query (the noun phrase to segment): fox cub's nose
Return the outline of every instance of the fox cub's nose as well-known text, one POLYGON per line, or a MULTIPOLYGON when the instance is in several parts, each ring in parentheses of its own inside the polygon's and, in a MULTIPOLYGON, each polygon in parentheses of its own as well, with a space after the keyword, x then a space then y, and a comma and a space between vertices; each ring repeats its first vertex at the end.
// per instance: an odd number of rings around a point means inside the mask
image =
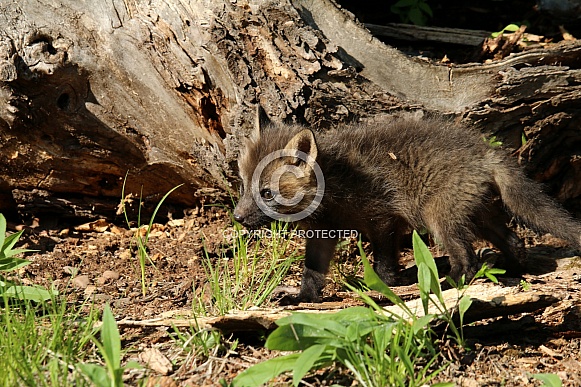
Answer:
POLYGON ((233 217, 236 222, 243 224, 244 218, 244 216, 236 213, 234 213, 233 217))

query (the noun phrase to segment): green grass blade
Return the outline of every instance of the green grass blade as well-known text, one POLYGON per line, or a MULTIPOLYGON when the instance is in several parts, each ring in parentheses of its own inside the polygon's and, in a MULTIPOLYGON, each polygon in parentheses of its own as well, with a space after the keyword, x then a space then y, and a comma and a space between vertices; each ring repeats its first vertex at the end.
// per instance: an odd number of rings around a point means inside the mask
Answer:
POLYGON ((182 183, 174 187, 166 193, 158 203, 152 214, 146 234, 145 238, 145 242, 147 242, 149 235, 150 232, 153 225, 154 219, 156 217, 157 213, 164 202, 171 193, 180 187, 185 184, 182 183))
MULTIPOLYGON (((17 232, 12 234, 6 237, 3 244, 3 250, 6 251, 11 251, 14 246, 20 237, 22 235, 23 231, 19 231, 17 232)), ((22 252, 25 252, 32 251, 34 250, 29 250, 23 249, 22 252)))
POLYGON ((22 259, 16 258, 12 258, 8 257, 6 258, 0 258, 0 271, 4 272, 13 271, 25 266, 31 263, 30 261, 22 259))
POLYGON ((0 252, 4 252, 4 247, 6 235, 6 228, 7 224, 4 215, 0 213, 0 252))
POLYGON ((379 277, 375 272, 371 266, 369 261, 364 251, 360 239, 357 244, 363 264, 364 268, 364 280, 366 285, 371 289, 379 292, 389 299, 393 304, 403 306, 409 313, 409 310, 399 296, 396 295, 379 277))

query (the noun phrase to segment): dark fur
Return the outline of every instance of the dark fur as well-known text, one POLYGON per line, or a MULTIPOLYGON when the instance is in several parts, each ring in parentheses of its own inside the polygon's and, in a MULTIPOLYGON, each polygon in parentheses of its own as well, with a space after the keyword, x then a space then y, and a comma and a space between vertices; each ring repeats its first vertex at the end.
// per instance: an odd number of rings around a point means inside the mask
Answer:
MULTIPOLYGON (((479 268, 472 244, 477 238, 488 240, 501 250, 512 270, 518 271, 525 254, 523 243, 506 224, 512 214, 537 231, 549 232, 576 245, 580 245, 581 225, 543 193, 539 185, 525 177, 519 167, 502 151, 489 147, 479 133, 438 118, 394 119, 385 123, 346 126, 315 135, 317 145, 301 143, 307 153, 314 146, 317 161, 324 174, 326 187, 322 203, 311 216, 298 222, 305 229, 357 229, 371 241, 376 271, 387 284, 395 284, 398 265, 399 248, 398 244, 401 234, 410 228, 419 229, 426 228, 450 255, 451 278, 457 280, 464 274, 469 281, 479 268)), ((259 192, 269 179, 262 179, 259 187, 251 187, 251 175, 260 160, 273 151, 285 148, 293 138, 304 131, 304 127, 288 125, 268 126, 250 141, 239 162, 244 189, 234 214, 240 222, 249 227, 260 227, 272 221, 257 207, 251 192, 259 192)), ((299 300, 316 302, 320 300, 325 275, 335 249, 336 239, 311 239, 306 242, 305 268, 299 300)), ((307 199, 293 208, 276 208, 282 211, 298 211, 313 198, 314 176, 308 175, 300 179, 290 176, 281 177, 281 195, 292 196, 293 191, 302 191, 307 199)), ((279 159, 278 163, 293 162, 279 159)))

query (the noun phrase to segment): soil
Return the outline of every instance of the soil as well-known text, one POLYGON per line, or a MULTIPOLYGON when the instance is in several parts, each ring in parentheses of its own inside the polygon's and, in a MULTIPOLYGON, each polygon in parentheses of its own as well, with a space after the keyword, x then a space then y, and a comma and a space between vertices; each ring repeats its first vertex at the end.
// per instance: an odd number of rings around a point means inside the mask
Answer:
MULTIPOLYGON (((232 230, 227 210, 219 207, 207 207, 191 211, 164 224, 154 224, 147 247, 154 264, 145 267, 146 295, 142 293, 140 265, 136 257, 134 237, 136 230, 102 221, 63 229, 43 229, 35 224, 11 227, 26 229, 24 247, 39 250, 26 257, 33 263, 23 268, 21 274, 25 281, 55 287, 73 303, 83 303, 87 309, 92 305, 100 308, 109 303, 117 320, 147 320, 176 311, 191 311, 193 302, 208 282, 202 262, 206 250, 210 259, 220 259, 220 249, 225 247, 224 231, 232 230)), ((525 275, 528 288, 541 289, 550 294, 558 294, 561 301, 532 313, 520 313, 476 322, 465 329, 470 350, 461 350, 451 342, 442 343, 442 357, 438 365, 451 364, 439 377, 438 381, 453 381, 459 386, 520 386, 541 385, 530 374, 553 373, 560 377, 564 386, 581 386, 581 262, 571 249, 549 236, 539 238, 530 233, 523 232, 535 274, 525 275), (553 264, 541 266, 542 259, 553 264), (564 258, 568 264, 557 265, 564 258)), ((223 345, 209 355, 188 355, 172 337, 174 330, 171 326, 153 327, 120 324, 124 349, 129 349, 124 359, 144 362, 145 354, 155 348, 159 357, 168 359, 173 363, 166 367, 130 372, 127 382, 132 385, 143 379, 145 373, 150 376, 148 385, 179 386, 215 386, 222 379, 230 380, 247 367, 276 355, 263 348, 266 331, 246 332, 225 332, 223 345), (238 343, 234 349, 231 345, 236 339, 238 343)), ((340 265, 336 265, 328 277, 324 303, 317 308, 349 306, 359 301, 342 289, 342 274, 361 276, 355 245, 351 244, 341 252, 340 265)), ((328 368, 311 376, 307 381, 312 385, 352 385, 344 370, 328 368)), ((282 290, 296 289, 300 281, 301 266, 297 261, 281 284, 282 290)), ((518 280, 505 279, 497 286, 520 286, 518 280)), ((263 307, 281 310, 276 299, 271 299, 263 307)), ((273 385, 291 385, 291 379, 285 375, 273 385)), ((403 259, 409 264, 411 256, 408 250, 403 259)))

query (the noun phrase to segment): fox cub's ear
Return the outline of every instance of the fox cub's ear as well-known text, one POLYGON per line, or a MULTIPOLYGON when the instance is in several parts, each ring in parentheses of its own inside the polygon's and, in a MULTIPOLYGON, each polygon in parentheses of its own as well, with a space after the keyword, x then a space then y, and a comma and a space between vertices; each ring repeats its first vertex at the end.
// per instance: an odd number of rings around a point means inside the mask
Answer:
MULTIPOLYGON (((313 132, 308 129, 304 129, 298 133, 289 141, 285 147, 285 150, 296 151, 303 152, 312 158, 312 160, 316 160, 318 151, 313 132)), ((308 161, 299 158, 297 154, 296 160, 293 162, 296 166, 301 163, 301 161, 306 163, 308 161)))
POLYGON ((259 138, 261 133, 263 129, 273 124, 272 122, 260 104, 256 104, 254 132, 253 135, 255 138, 259 138))

